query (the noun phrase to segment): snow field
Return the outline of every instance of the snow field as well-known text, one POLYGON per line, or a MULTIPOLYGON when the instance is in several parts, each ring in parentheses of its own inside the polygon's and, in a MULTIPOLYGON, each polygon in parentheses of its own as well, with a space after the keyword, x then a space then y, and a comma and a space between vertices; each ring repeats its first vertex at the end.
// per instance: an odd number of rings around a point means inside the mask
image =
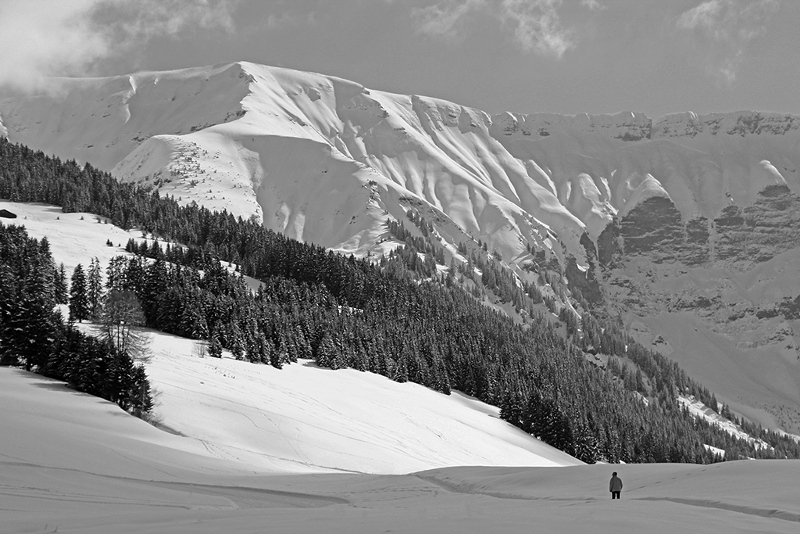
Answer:
POLYGON ((240 462, 262 471, 314 472, 345 471, 398 474, 451 465, 494 465, 543 466, 576 465, 580 462, 525 434, 500 419, 498 409, 457 393, 446 396, 415 384, 399 384, 381 376, 349 369, 334 371, 319 368, 311 361, 301 361, 278 370, 269 366, 235 361, 226 354, 223 360, 191 356, 196 342, 153 332, 153 359, 147 366, 148 376, 159 393, 156 410, 165 425, 186 436, 204 442, 214 456, 240 462))
POLYGON ((16 369, 2 368, 0 372, 0 400, 6 408, 0 412, 0 464, 3 473, 0 482, 0 532, 119 533, 189 533, 254 532, 308 533, 435 532, 446 534, 498 532, 621 533, 648 532, 656 534, 682 532, 793 533, 800 521, 800 505, 794 492, 800 469, 797 461, 742 461, 705 466, 687 465, 601 465, 560 468, 542 467, 453 467, 403 475, 377 475, 346 473, 266 473, 234 461, 215 458, 196 441, 167 433, 129 416, 107 401, 68 390, 63 384, 16 369), (611 471, 618 471, 625 484, 621 501, 610 501, 607 486, 611 471))

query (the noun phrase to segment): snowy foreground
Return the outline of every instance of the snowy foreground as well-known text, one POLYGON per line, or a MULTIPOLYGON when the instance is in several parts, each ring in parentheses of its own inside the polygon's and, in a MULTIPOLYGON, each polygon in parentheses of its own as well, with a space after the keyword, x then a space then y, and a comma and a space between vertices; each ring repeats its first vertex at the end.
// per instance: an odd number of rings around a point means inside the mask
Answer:
MULTIPOLYGON (((800 501, 796 492, 800 461, 745 461, 703 466, 686 465, 539 467, 453 467, 401 475, 377 475, 350 473, 281 473, 219 457, 218 451, 208 451, 200 441, 164 432, 128 415, 106 401, 66 389, 63 384, 16 369, 4 368, 0 370, 0 427, 0 532, 165 533, 279 532, 315 533, 432 532, 451 533, 480 532, 666 532, 796 532, 800 523, 800 501), (612 470, 619 471, 625 483, 622 501, 609 501, 606 483, 612 470)), ((394 436, 399 449, 415 440, 401 429, 394 436)), ((360 447, 353 440, 349 453, 368 454, 373 445, 365 441, 360 447)), ((348 421, 359 425, 369 440, 379 429, 370 430, 367 422, 348 421)), ((209 419, 206 429, 211 434, 225 421, 209 419)), ((347 424, 345 417, 328 412, 333 423, 347 424)), ((322 375, 339 374, 315 369, 305 370, 322 375)), ((233 410, 230 420, 245 417, 233 410)))

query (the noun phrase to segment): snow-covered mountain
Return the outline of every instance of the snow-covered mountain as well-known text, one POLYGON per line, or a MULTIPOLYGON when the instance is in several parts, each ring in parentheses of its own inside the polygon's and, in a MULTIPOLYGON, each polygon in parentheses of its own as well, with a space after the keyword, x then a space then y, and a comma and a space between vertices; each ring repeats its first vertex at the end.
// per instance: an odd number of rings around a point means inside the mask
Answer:
POLYGON ((606 116, 503 113, 495 116, 439 99, 379 92, 340 78, 242 62, 228 65, 104 78, 53 80, 49 91, 34 95, 0 95, 0 127, 11 140, 108 170, 121 179, 146 183, 180 199, 262 220, 266 226, 301 240, 356 254, 381 253, 394 246, 387 238, 387 222, 403 219, 411 207, 433 224, 438 236, 455 258, 458 245, 482 242, 511 266, 524 267, 536 258, 555 259, 584 297, 631 325, 641 340, 674 357, 736 410, 769 426, 800 430, 800 321, 800 176, 800 117, 770 113, 674 114, 655 120, 634 112, 606 116))

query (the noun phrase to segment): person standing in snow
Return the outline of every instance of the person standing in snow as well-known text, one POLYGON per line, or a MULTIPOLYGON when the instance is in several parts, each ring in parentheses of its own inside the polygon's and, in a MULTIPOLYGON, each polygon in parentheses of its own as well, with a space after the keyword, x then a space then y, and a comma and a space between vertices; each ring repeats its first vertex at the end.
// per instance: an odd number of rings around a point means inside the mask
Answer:
POLYGON ((612 495, 612 499, 621 499, 620 494, 623 487, 623 483, 621 479, 617 476, 617 472, 613 472, 609 484, 609 490, 612 495))

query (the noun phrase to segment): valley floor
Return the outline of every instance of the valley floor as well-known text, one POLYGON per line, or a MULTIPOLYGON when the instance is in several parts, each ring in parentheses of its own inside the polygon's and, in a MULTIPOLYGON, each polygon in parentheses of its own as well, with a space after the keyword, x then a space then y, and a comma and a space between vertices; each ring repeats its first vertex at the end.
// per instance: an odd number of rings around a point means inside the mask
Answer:
POLYGON ((550 467, 452 467, 399 475, 344 473, 273 473, 209 454, 198 441, 159 430, 128 415, 106 401, 66 389, 63 384, 16 369, 4 368, 0 370, 0 429, 0 532, 164 533, 271 532, 324 533, 378 532, 441 533, 496 532, 760 532, 796 532, 800 521, 800 503, 796 490, 800 461, 745 461, 704 466, 684 465, 649 465, 550 467), (618 470, 625 483, 621 501, 610 501, 606 483, 612 470, 618 470))

